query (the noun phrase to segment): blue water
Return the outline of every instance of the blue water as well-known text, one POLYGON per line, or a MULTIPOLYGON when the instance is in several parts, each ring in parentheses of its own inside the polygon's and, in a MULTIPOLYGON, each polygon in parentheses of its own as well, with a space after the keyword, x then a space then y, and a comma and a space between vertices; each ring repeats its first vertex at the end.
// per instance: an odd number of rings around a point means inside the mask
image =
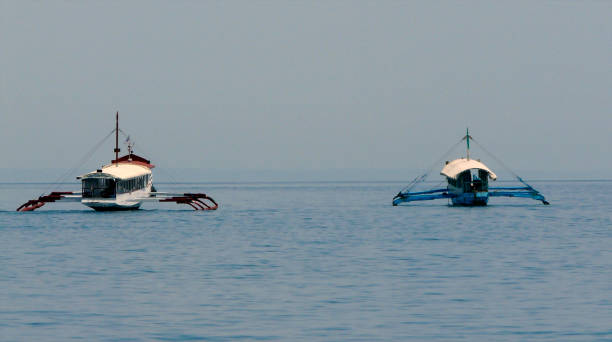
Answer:
POLYGON ((0 341, 151 341, 460 341, 612 341, 612 182, 534 182, 552 204, 547 207, 534 200, 493 198, 487 208, 449 208, 444 201, 426 202, 393 208, 390 201, 403 183, 159 184, 159 191, 177 190, 209 193, 222 204, 217 212, 197 212, 172 204, 145 204, 145 211, 98 213, 77 204, 51 204, 31 213, 15 213, 17 205, 44 190, 45 184, 0 184, 0 314, 0 341))

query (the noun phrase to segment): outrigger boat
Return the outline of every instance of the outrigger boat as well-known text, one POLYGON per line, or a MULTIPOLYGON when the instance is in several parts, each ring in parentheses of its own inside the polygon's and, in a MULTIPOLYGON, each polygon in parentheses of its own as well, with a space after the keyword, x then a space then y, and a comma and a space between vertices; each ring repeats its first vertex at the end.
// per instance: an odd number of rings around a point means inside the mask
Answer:
POLYGON ((466 157, 446 162, 440 173, 441 175, 446 177, 447 184, 446 188, 440 188, 423 191, 411 192, 414 187, 425 180, 429 172, 416 178, 393 198, 393 206, 408 202, 441 199, 449 199, 453 205, 464 206, 486 206, 490 197, 513 197, 530 198, 541 201, 545 205, 550 204, 541 193, 528 184, 520 177, 513 173, 516 178, 524 186, 516 187, 489 187, 489 180, 495 181, 498 177, 493 171, 478 159, 470 159, 470 140, 474 141, 467 130, 465 135, 460 142, 465 140, 467 147, 466 157))
POLYGON ((16 211, 32 211, 41 207, 47 203, 54 202, 79 202, 97 211, 130 210, 139 209, 143 202, 172 202, 189 205, 196 210, 216 210, 218 206, 217 201, 203 193, 179 193, 157 192, 153 184, 152 170, 155 166, 148 160, 133 153, 132 146, 128 139, 128 154, 119 158, 119 117, 117 111, 116 120, 116 127, 111 133, 115 132, 115 159, 109 164, 97 170, 78 177, 81 181, 81 191, 72 192, 56 191, 42 195, 36 199, 31 200, 18 207, 16 211))

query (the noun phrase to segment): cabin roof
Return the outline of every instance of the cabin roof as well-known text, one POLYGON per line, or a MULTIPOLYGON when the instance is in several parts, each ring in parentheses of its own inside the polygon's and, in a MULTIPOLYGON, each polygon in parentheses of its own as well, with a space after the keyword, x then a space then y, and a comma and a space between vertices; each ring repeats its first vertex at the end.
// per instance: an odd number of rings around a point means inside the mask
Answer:
MULTIPOLYGON (((127 179, 135 177, 141 176, 152 173, 150 169, 144 166, 138 164, 132 163, 121 163, 117 164, 112 164, 104 166, 101 170, 103 174, 109 175, 114 178, 121 179, 127 179)), ((101 174, 98 172, 91 172, 82 176, 82 178, 98 174, 101 174)))
POLYGON ((492 180, 496 180, 497 178, 496 174, 480 161, 474 159, 460 158, 449 162, 445 165, 440 174, 446 176, 450 178, 455 178, 462 172, 472 169, 481 169, 488 172, 489 176, 492 180))
POLYGON ((116 164, 108 165, 102 168, 102 172, 109 174, 116 178, 124 179, 131 178, 148 174, 152 173, 150 169, 144 166, 138 164, 128 163, 119 163, 118 165, 116 164))

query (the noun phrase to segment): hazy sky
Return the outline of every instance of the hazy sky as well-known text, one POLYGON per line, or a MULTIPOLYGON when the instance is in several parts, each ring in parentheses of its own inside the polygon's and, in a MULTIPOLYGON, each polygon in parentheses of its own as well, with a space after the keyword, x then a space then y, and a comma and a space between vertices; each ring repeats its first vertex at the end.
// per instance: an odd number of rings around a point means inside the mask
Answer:
MULTIPOLYGON (((70 167, 113 128, 114 112, 120 111, 122 127, 156 164, 172 167, 263 170, 360 169, 417 169, 427 167, 462 136, 469 125, 472 135, 514 169, 612 176, 612 1, 159 1, 0 1, 0 142, 3 156, 0 168, 70 167)), ((113 157, 110 140, 92 162, 94 166, 113 157)))

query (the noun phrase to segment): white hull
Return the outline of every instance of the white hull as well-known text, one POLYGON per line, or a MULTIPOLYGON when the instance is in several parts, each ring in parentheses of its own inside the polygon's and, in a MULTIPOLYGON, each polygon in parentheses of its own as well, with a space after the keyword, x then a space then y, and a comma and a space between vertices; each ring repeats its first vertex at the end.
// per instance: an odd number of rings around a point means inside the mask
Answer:
POLYGON ((102 211, 105 210, 131 210, 138 209, 142 205, 143 199, 150 196, 151 186, 149 185, 144 189, 117 195, 116 198, 90 198, 82 199, 81 203, 93 209, 102 211))

